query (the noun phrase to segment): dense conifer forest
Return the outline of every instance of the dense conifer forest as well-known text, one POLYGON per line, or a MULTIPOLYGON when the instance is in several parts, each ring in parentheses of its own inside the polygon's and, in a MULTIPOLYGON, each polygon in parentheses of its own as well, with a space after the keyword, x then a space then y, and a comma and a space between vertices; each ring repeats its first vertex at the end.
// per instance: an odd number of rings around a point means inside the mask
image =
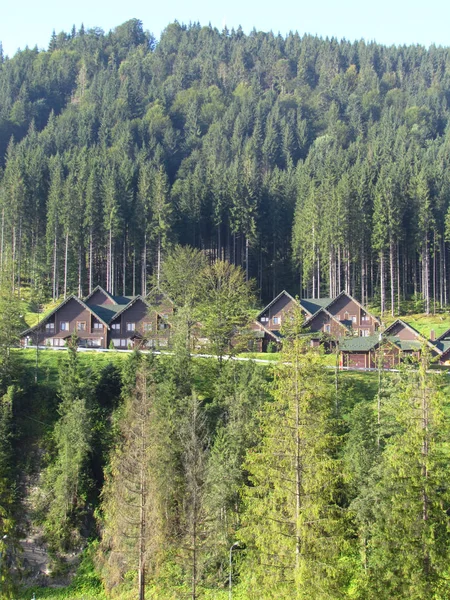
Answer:
POLYGON ((269 364, 224 359, 240 325, 252 317, 252 309, 284 288, 303 296, 333 296, 343 289, 387 312, 400 313, 405 299, 427 314, 448 305, 450 290, 450 192, 449 149, 450 49, 438 47, 396 46, 294 35, 283 36, 171 23, 157 42, 135 18, 109 32, 81 27, 50 36, 48 50, 26 49, 0 62, 0 597, 5 599, 100 600, 171 599, 312 600, 444 600, 450 597, 449 389, 447 372, 434 369, 425 345, 419 362, 403 364, 396 373, 383 372, 382 348, 376 373, 340 372, 301 331, 301 314, 286 320, 281 358, 269 364), (16 349, 26 314, 51 299, 86 294, 98 283, 114 294, 146 294, 155 283, 168 292, 175 305, 170 353, 80 352, 73 338, 62 351, 16 349), (214 359, 191 355, 191 336, 200 322, 214 359))
POLYGON ((242 266, 249 278, 255 278, 263 300, 270 299, 283 288, 307 296, 332 295, 344 288, 364 302, 373 301, 396 313, 402 300, 414 296, 428 312, 447 303, 449 290, 449 191, 448 100, 450 92, 450 51, 443 47, 391 46, 290 34, 285 38, 271 33, 218 30, 208 26, 169 24, 158 42, 134 19, 110 31, 77 29, 51 36, 46 52, 28 48, 0 61, 1 265, 12 260, 16 287, 26 283, 49 290, 54 297, 70 292, 87 293, 97 282, 118 293, 146 293, 150 277, 158 277, 161 261, 172 243, 188 244, 242 266))

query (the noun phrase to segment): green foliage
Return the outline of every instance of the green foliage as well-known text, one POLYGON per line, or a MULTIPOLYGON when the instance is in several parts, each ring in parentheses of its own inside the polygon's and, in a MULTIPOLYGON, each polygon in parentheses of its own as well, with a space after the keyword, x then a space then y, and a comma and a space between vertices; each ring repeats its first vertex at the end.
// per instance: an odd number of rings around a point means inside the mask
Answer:
POLYGON ((347 580, 344 558, 350 532, 341 501, 341 466, 335 455, 339 441, 334 414, 332 388, 324 377, 322 363, 318 353, 308 349, 308 343, 295 336, 283 351, 283 365, 278 367, 274 401, 266 404, 262 416, 262 439, 256 447, 248 452, 245 467, 248 471, 251 485, 245 489, 246 507, 242 529, 238 533, 239 539, 245 542, 247 547, 247 584, 249 597, 256 597, 252 589, 268 598, 337 598, 342 596, 347 580))
POLYGON ((91 451, 92 427, 90 404, 92 391, 88 373, 81 371, 78 362, 76 346, 70 346, 67 352, 66 360, 62 363, 60 372, 59 396, 61 401, 58 409, 59 417, 54 429, 53 438, 55 449, 55 459, 47 468, 44 475, 45 502, 47 506, 44 525, 47 537, 52 548, 57 551, 68 549, 79 543, 82 519, 86 517, 87 494, 91 484, 87 470, 88 458, 91 451))

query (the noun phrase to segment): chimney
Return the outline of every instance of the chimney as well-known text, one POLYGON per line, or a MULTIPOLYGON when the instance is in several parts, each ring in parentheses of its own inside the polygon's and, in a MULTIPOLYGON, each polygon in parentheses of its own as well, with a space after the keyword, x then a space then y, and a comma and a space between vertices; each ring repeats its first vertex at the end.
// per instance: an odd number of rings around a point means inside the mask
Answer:
POLYGON ((430 332, 430 341, 434 342, 436 339, 435 331, 433 328, 430 332))

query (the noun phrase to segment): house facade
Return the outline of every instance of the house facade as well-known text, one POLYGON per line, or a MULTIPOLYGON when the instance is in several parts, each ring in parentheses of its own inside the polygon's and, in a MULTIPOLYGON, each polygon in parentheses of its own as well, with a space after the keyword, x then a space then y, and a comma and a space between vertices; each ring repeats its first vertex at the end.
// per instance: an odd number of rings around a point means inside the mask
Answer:
POLYGON ((257 315, 254 327, 255 332, 261 332, 261 325, 267 332, 261 346, 267 345, 270 341, 271 334, 275 334, 277 343, 281 343, 282 338, 281 329, 286 320, 292 318, 293 310, 299 307, 305 319, 303 326, 308 333, 318 335, 312 338, 312 345, 319 345, 322 334, 336 339, 346 336, 354 336, 367 337, 373 335, 378 331, 380 324, 379 320, 362 306, 358 301, 345 292, 341 292, 337 297, 316 299, 306 298, 298 301, 284 290, 276 297, 257 315))
POLYGON ((90 295, 82 300, 73 295, 68 298, 47 315, 35 326, 22 333, 21 342, 23 346, 38 345, 56 347, 63 347, 75 334, 79 347, 103 349, 111 348, 124 349, 139 347, 168 347, 170 340, 170 314, 173 314, 173 303, 170 311, 170 303, 168 299, 156 306, 150 305, 147 300, 139 296, 133 297, 113 296, 98 285, 90 295))

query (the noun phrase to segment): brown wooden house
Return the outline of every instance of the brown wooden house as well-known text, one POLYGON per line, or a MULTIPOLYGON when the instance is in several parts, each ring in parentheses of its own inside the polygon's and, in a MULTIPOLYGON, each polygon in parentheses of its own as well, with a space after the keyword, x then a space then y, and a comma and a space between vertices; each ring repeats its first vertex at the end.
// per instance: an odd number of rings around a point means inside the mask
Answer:
POLYGON ((173 303, 160 292, 158 297, 159 303, 156 308, 141 297, 114 296, 98 286, 83 300, 72 295, 58 306, 35 326, 22 333, 22 345, 27 346, 36 344, 54 347, 64 346, 75 333, 79 347, 106 349, 112 346, 117 349, 124 349, 138 347, 167 347, 170 339, 170 317, 173 313, 173 303))
POLYGON ((380 334, 369 336, 362 336, 344 339, 340 344, 341 359, 340 363, 342 367, 359 368, 378 368, 381 364, 383 368, 396 368, 404 361, 419 360, 423 345, 427 344, 434 356, 439 355, 439 350, 413 327, 402 320, 398 319, 380 334))
POLYGON ((90 306, 75 296, 70 296, 41 320, 38 324, 22 333, 22 345, 26 346, 33 345, 42 345, 54 347, 65 346, 67 342, 74 334, 77 336, 79 345, 94 348, 107 348, 108 340, 108 321, 106 315, 102 311, 90 306))
POLYGON ((344 291, 334 298, 308 298, 298 301, 284 290, 275 298, 258 314, 253 328, 256 336, 260 339, 259 347, 265 349, 271 340, 271 334, 275 335, 275 342, 280 346, 282 338, 280 331, 281 325, 291 316, 295 306, 299 306, 305 318, 304 327, 312 336, 312 344, 317 345, 327 336, 331 339, 338 339, 344 336, 358 336, 365 337, 373 335, 377 332, 380 325, 379 320, 371 314, 356 300, 344 291))

